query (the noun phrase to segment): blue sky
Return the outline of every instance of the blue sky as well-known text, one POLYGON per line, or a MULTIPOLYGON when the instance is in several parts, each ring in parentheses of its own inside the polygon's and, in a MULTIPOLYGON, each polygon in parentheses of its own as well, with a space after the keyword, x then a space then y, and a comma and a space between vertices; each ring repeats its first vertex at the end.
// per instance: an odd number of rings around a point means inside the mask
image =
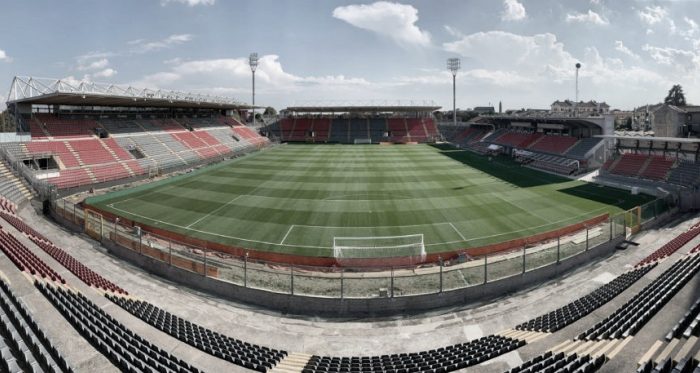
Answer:
POLYGON ((689 103, 700 103, 700 1, 575 0, 424 0, 393 2, 310 0, 74 0, 70 1, 34 0, 30 1, 5 1, 2 6, 3 30, 0 39, 0 109, 4 108, 13 75, 108 83, 222 95, 246 102, 251 102, 251 74, 247 58, 252 51, 261 55, 256 75, 256 104, 282 109, 300 100, 433 100, 448 110, 452 105, 452 75, 446 68, 446 58, 459 57, 462 65, 457 77, 457 106, 463 108, 502 103, 505 109, 546 108, 555 100, 575 98, 575 63, 580 61, 579 99, 605 101, 615 108, 625 109, 661 101, 673 84, 682 84, 689 103))

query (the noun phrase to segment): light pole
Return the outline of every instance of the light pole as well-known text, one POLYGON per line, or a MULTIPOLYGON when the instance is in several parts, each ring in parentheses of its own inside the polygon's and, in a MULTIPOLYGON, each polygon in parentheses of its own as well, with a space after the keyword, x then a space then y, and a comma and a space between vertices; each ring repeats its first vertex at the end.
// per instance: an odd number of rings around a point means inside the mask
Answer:
POLYGON ((579 99, 578 97, 579 95, 578 80, 579 74, 579 70, 581 66, 581 64, 577 62, 575 65, 576 70, 575 81, 575 95, 574 112, 574 116, 576 116, 577 111, 577 107, 579 99))
POLYGON ((249 63, 252 73, 252 120, 251 122, 254 126, 255 122, 255 72, 259 62, 258 55, 257 53, 251 53, 249 57, 249 63))
POLYGON ((460 58, 448 58, 447 65, 448 69, 452 72, 453 78, 453 123, 456 128, 457 123, 456 117, 457 113, 456 112, 456 76, 457 72, 460 68, 460 58))
POLYGON ((580 62, 575 64, 576 71, 575 90, 575 101, 578 102, 578 97, 579 93, 578 82, 579 70, 581 66, 580 62))

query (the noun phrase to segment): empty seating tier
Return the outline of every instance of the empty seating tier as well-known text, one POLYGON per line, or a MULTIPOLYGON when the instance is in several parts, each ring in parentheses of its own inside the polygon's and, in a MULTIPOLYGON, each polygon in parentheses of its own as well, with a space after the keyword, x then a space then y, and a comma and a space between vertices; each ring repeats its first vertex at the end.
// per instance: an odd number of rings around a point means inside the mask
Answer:
POLYGON ((425 128, 423 124, 422 118, 406 118, 406 124, 407 128, 409 137, 410 137, 411 141, 422 142, 427 142, 428 138, 425 128))
POLYGON ((316 118, 313 122, 312 129, 314 133, 314 136, 317 141, 324 141, 328 140, 330 133, 331 124, 331 120, 326 118, 316 118))
POLYGON ((77 137, 93 137, 98 129, 102 129, 101 125, 93 119, 71 119, 59 118, 52 114, 37 113, 35 116, 44 126, 44 127, 48 133, 55 138, 64 137, 62 138, 77 137))
POLYGON ((362 372, 366 371, 385 372, 419 372, 428 371, 436 373, 442 373, 454 371, 478 364, 516 349, 526 344, 524 340, 513 339, 496 335, 491 335, 475 340, 429 351, 367 357, 329 357, 313 356, 302 371, 303 373, 326 372, 362 372))
POLYGON ((670 183, 688 187, 692 187, 700 185, 700 165, 697 163, 682 160, 677 163, 676 168, 672 168, 667 180, 670 183))
POLYGON ((440 134, 433 119, 434 118, 423 118, 423 122, 428 136, 439 136, 440 134))
POLYGON ((122 294, 128 294, 127 292, 88 268, 63 250, 55 245, 47 238, 32 228, 17 217, 6 214, 0 213, 0 216, 4 219, 19 231, 24 233, 30 240, 42 249, 54 259, 88 285, 100 288, 106 291, 110 291, 122 294))
POLYGON ((640 176, 641 178, 655 180, 660 181, 665 179, 669 171, 674 164, 676 160, 660 156, 650 156, 650 160, 646 168, 642 172, 640 176))
POLYGON ((700 256, 693 255, 682 258, 675 263, 661 275, 613 313, 592 327, 578 335, 575 339, 593 341, 597 340, 625 338, 635 334, 643 326, 694 276, 700 268, 700 256))
POLYGON ((655 262, 668 256, 674 253, 683 246, 700 234, 700 227, 697 223, 687 231, 682 233, 643 259, 634 266, 637 267, 644 265, 648 263, 655 262))
POLYGON ((697 364, 696 360, 692 358, 684 358, 675 363, 673 359, 661 359, 656 365, 652 359, 645 362, 638 368, 637 373, 700 373, 700 368, 697 364))
POLYGON ((498 144, 507 146, 520 148, 524 148, 528 147, 531 143, 537 140, 543 134, 539 133, 528 133, 514 132, 508 131, 501 136, 492 141, 498 144))
POLYGON ((93 139, 88 140, 76 140, 68 142, 70 146, 77 154, 80 160, 82 160, 82 164, 87 165, 92 165, 117 162, 112 154, 107 150, 99 140, 93 139))
POLYGON ((655 266, 655 264, 638 268, 623 274, 589 294, 556 310, 519 325, 515 329, 552 333, 569 325, 592 312, 608 302, 625 290, 655 266))
POLYGON ((700 336, 700 299, 698 299, 688 310, 667 334, 665 339, 670 342, 672 339, 681 337, 688 338, 691 336, 700 336))
POLYGON ((333 119, 330 129, 329 140, 331 142, 339 142, 344 143, 348 142, 348 119, 333 119))
POLYGON ((25 143, 28 151, 32 157, 38 157, 57 156, 66 168, 79 167, 80 163, 72 151, 67 147, 65 142, 61 141, 52 141, 48 142, 44 141, 40 142, 31 142, 25 143))
POLYGON ((605 356, 592 357, 589 355, 580 355, 575 354, 567 355, 562 352, 555 354, 549 351, 544 354, 539 355, 517 367, 510 369, 505 373, 518 373, 522 372, 535 373, 570 372, 591 373, 599 370, 605 362, 605 356))
POLYGON ((66 281, 48 265, 11 234, 0 228, 0 248, 17 267, 21 271, 25 271, 30 274, 62 283, 66 283, 66 281))
POLYGON ((124 297, 105 294, 108 299, 154 327, 182 341, 207 353, 243 367, 262 372, 266 372, 271 369, 286 356, 287 352, 259 346, 238 340, 215 332, 171 314, 149 303, 138 300, 124 298, 124 297))
POLYGON ((313 123, 313 119, 309 118, 296 118, 292 130, 287 134, 289 135, 285 138, 289 141, 296 141, 301 142, 306 141, 307 135, 311 128, 313 123))
POLYGON ((0 278, 0 352, 2 359, 0 366, 0 372, 35 372, 39 371, 50 372, 74 372, 73 367, 56 347, 51 339, 37 322, 32 315, 17 297, 6 282, 0 278))
POLYGON ((586 154, 600 144, 604 140, 601 138, 592 137, 590 138, 584 138, 580 140, 570 149, 565 153, 566 156, 571 157, 577 159, 581 159, 585 158, 586 154))
POLYGON ((542 139, 530 146, 530 149, 543 152, 558 154, 563 154, 576 143, 577 143, 578 139, 571 137, 559 136, 545 135, 542 139))
POLYGON ((84 337, 92 343, 95 348, 107 357, 121 370, 125 372, 140 371, 165 372, 201 372, 198 368, 191 366, 186 362, 158 347, 126 327, 80 293, 35 280, 35 285, 39 290, 59 311, 73 326, 84 337))
POLYGON ((648 159, 648 155, 642 154, 636 154, 626 153, 621 156, 617 161, 618 162, 613 162, 609 171, 614 174, 632 177, 638 176, 639 172, 644 164, 648 159))

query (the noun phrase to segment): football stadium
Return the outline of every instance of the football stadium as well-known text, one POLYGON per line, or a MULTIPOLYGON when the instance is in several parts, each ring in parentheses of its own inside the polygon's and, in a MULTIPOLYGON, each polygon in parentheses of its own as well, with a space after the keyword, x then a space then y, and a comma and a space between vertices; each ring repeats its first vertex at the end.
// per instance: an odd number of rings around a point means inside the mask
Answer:
MULTIPOLYGON (((557 100, 549 110, 472 110, 464 120, 432 100, 294 100, 297 91, 286 93, 292 103, 277 114, 255 105, 255 54, 250 55, 254 95, 251 103, 220 94, 217 86, 203 93, 84 80, 13 76, 7 95, 0 144, 0 372, 273 372, 277 373, 618 372, 700 373, 700 106, 665 104, 632 112, 644 123, 674 127, 666 132, 620 132, 607 103, 557 100)), ((454 80, 460 63, 452 57, 448 62, 454 80)))

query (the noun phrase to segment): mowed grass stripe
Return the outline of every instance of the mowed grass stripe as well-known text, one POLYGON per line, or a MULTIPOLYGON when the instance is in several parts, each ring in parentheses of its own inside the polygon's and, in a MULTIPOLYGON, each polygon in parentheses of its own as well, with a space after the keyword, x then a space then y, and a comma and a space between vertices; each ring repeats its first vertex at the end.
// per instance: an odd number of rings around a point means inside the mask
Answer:
POLYGON ((491 162, 484 157, 453 149, 429 146, 283 146, 202 173, 130 195, 104 199, 98 205, 119 214, 196 237, 248 248, 311 255, 327 255, 334 236, 375 236, 424 233, 429 252, 437 252, 484 245, 555 229, 607 212, 616 212, 639 204, 645 198, 606 188, 600 188, 527 169, 507 160, 491 162))

